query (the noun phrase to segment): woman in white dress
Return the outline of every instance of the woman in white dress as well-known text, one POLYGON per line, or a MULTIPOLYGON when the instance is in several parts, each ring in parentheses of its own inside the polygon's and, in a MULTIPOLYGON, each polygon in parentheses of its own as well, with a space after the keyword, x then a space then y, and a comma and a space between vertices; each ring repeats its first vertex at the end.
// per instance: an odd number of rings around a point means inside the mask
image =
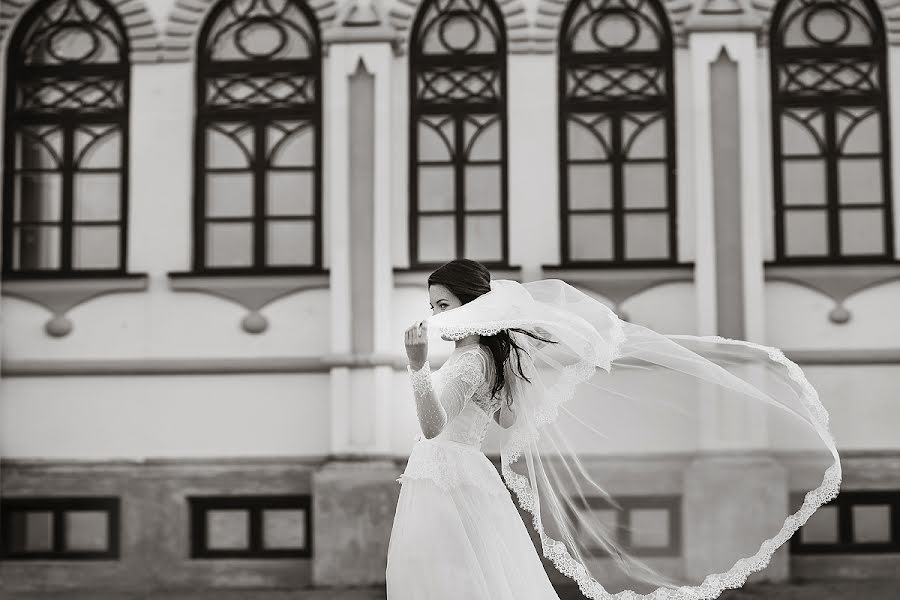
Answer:
MULTIPOLYGON (((387 600, 559 600, 510 493, 530 515, 544 555, 589 598, 645 598, 629 588, 613 596, 598 581, 608 568, 593 560, 598 556, 611 559, 636 582, 653 585, 647 599, 714 599, 725 589, 741 586, 750 574, 766 567, 771 556, 819 506, 837 495, 841 469, 827 425, 827 415, 799 369, 775 349, 740 341, 711 337, 665 336, 619 319, 603 304, 554 279, 528 284, 491 281, 489 271, 478 262, 461 259, 443 265, 427 279, 433 316, 406 329, 405 342, 420 431, 405 468, 388 550, 386 576, 387 600), (833 460, 821 485, 807 494, 802 506, 771 531, 775 535, 732 557, 720 551, 722 568, 700 578, 676 569, 663 575, 630 554, 616 538, 617 533, 590 514, 578 511, 588 495, 614 501, 593 479, 586 464, 556 425, 564 413, 588 428, 588 405, 569 406, 581 383, 595 386, 592 402, 610 406, 625 438, 592 429, 614 446, 638 435, 648 414, 657 415, 668 404, 680 403, 671 414, 683 419, 709 390, 715 390, 716 403, 773 407, 775 415, 791 414, 785 421, 806 427, 833 460), (428 360, 428 322, 457 344, 445 363, 432 373, 428 360), (480 448, 490 426, 505 429, 501 455, 502 478, 480 448), (649 381, 667 392, 661 407, 654 394, 642 398, 639 389, 649 381), (683 402, 677 398, 690 377, 690 389, 683 402), (590 382, 595 373, 601 375, 602 386, 590 382), (633 369, 639 369, 640 385, 635 384, 633 369), (759 378, 761 371, 771 376, 764 384, 759 378), (748 376, 747 364, 754 360, 756 366, 748 376), (637 420, 626 420, 631 410, 637 420)), ((715 531, 710 539, 686 536, 682 544, 708 545, 717 543, 715 531)), ((708 407, 695 411, 708 417, 708 407)), ((608 412, 599 422, 611 420, 608 412)))
MULTIPOLYGON (((387 591, 390 600, 438 598, 500 600, 549 600, 558 598, 503 480, 480 448, 491 421, 506 427, 515 420, 510 400, 497 393, 496 365, 492 349, 482 344, 478 333, 459 339, 448 360, 432 374, 427 358, 427 324, 419 321, 404 333, 421 432, 401 479, 402 486, 388 552, 387 591)), ((461 306, 463 301, 445 285, 433 282, 429 287, 432 309, 435 314, 461 306)), ((459 282, 449 284, 463 297, 489 291, 489 277, 467 278, 483 290, 461 290, 459 282)), ((500 352, 516 351, 508 335, 493 336, 490 342, 500 352)), ((440 281, 442 276, 469 268, 464 262, 451 265, 431 279, 440 281)))

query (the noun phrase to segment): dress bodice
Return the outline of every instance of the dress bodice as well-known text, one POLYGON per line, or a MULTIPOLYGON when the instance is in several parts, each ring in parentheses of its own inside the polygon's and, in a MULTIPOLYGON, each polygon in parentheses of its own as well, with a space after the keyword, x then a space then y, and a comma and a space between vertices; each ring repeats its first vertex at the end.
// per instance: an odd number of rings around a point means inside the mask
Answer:
POLYGON ((501 394, 492 397, 491 392, 493 387, 495 370, 493 358, 488 349, 479 344, 474 344, 470 347, 464 346, 455 350, 441 368, 432 373, 432 380, 436 394, 441 399, 449 418, 448 422, 435 438, 466 444, 480 449, 495 411, 500 410, 501 394), (452 378, 462 379, 472 397, 459 399, 452 394, 442 393, 452 378))
POLYGON ((433 394, 443 410, 439 418, 430 413, 423 418, 427 421, 434 419, 443 423, 443 427, 432 439, 418 434, 405 470, 399 481, 428 479, 444 490, 451 490, 463 487, 475 487, 488 494, 509 494, 496 469, 481 449, 482 444, 493 416, 501 407, 501 393, 492 399, 491 391, 494 383, 494 362, 490 351, 478 343, 456 348, 441 368, 431 372, 427 362, 418 372, 410 370, 414 392, 417 397, 433 394))

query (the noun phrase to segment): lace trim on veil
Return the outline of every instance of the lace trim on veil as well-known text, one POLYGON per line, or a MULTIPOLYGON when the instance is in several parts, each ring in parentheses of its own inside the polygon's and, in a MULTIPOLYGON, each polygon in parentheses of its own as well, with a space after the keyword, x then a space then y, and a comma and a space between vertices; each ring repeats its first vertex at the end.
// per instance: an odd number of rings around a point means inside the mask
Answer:
MULTIPOLYGON (((552 327, 554 323, 531 318, 529 319, 513 319, 490 321, 486 321, 476 326, 444 324, 440 326, 442 335, 454 341, 475 334, 486 336, 495 335, 503 330, 517 328, 532 329, 536 326, 542 326, 552 327)), ((610 367, 611 362, 617 358, 626 336, 622 322, 615 315, 610 315, 614 320, 610 333, 611 339, 606 341, 608 356, 602 356, 599 348, 592 345, 586 346, 582 349, 582 354, 587 357, 592 364, 598 365, 608 371, 610 367)))
MULTIPOLYGON (((524 447, 538 438, 538 429, 557 419, 559 407, 571 400, 578 384, 590 380, 597 368, 587 360, 565 368, 559 382, 551 390, 547 409, 536 415, 536 429, 530 432, 514 431, 502 449, 501 456, 502 474, 507 484, 515 493, 521 507, 531 513, 534 528, 540 537, 544 556, 550 559, 561 573, 576 581, 583 594, 593 599, 638 600, 711 600, 718 597, 723 590, 742 587, 749 575, 766 567, 775 551, 787 541, 809 518, 818 508, 838 495, 842 475, 840 463, 836 460, 826 471, 821 485, 806 494, 802 507, 786 519, 780 531, 762 543, 759 550, 752 556, 740 559, 726 572, 708 575, 700 586, 682 586, 676 589, 660 588, 646 595, 629 590, 611 594, 588 572, 584 565, 573 558, 563 542, 552 538, 545 533, 540 519, 535 509, 535 500, 528 478, 513 471, 510 466, 519 459, 524 447)), ((786 367, 790 378, 801 386, 803 403, 811 410, 816 430, 830 449, 834 449, 834 440, 828 428, 828 415, 815 390, 804 376, 800 367, 790 360, 778 349, 749 342, 716 336, 705 336, 700 339, 723 343, 745 345, 767 353, 770 359, 786 367)), ((613 356, 617 356, 625 336, 620 322, 613 339, 618 340, 613 356)))
MULTIPOLYGON (((763 542, 755 555, 739 559, 727 572, 708 575, 700 585, 658 589, 646 595, 629 590, 611 594, 589 573, 584 565, 573 558, 564 542, 552 538, 546 534, 535 506, 535 499, 528 477, 514 472, 510 466, 520 458, 524 447, 540 438, 537 430, 557 420, 559 409, 573 398, 577 385, 591 379, 599 366, 609 372, 612 362, 621 355, 621 349, 626 337, 622 321, 613 315, 614 322, 610 334, 606 356, 596 347, 581 349, 584 360, 564 368, 561 377, 548 391, 547 402, 535 416, 535 427, 531 431, 513 430, 501 450, 501 472, 508 488, 514 492, 521 507, 532 515, 533 528, 539 535, 544 556, 551 560, 558 571, 575 581, 583 594, 592 599, 636 600, 711 600, 716 598, 726 589, 740 588, 750 575, 766 567, 775 551, 787 541, 809 518, 818 508, 838 495, 842 476, 840 463, 837 459, 825 472, 821 485, 806 494, 802 506, 785 520, 779 532, 763 542)), ((813 387, 805 377, 797 364, 787 358, 779 349, 746 341, 714 336, 703 336, 698 339, 722 343, 748 346, 766 353, 771 360, 786 367, 789 377, 800 386, 803 402, 810 411, 817 432, 832 452, 836 445, 829 429, 828 414, 813 387)), ((540 325, 540 321, 529 319, 486 322, 477 326, 449 325, 442 327, 442 332, 453 340, 475 334, 493 335, 504 329, 540 325)))

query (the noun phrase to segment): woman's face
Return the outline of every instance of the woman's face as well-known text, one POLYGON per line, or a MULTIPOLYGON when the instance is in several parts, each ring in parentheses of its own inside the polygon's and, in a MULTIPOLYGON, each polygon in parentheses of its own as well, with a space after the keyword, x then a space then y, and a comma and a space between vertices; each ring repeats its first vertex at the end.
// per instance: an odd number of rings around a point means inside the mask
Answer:
MULTIPOLYGON (((434 315, 436 315, 447 310, 461 306, 462 302, 444 286, 439 284, 434 284, 429 287, 430 304, 434 315)), ((442 335, 442 339, 450 342, 450 339, 442 335)))

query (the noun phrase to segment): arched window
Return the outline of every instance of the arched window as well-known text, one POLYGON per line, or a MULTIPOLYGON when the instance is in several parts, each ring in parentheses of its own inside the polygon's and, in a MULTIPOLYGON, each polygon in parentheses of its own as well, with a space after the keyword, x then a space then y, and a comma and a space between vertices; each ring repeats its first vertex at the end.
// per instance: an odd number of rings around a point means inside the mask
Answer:
POLYGON ((5 277, 77 277, 122 273, 126 271, 127 170, 129 79, 129 44, 122 21, 105 0, 47 0, 36 3, 21 19, 11 39, 8 51, 3 191, 3 269, 5 277))
POLYGON ((502 15, 491 0, 426 0, 415 19, 410 46, 410 249, 412 267, 435 265, 459 257, 478 260, 489 266, 503 266, 508 263, 506 113, 506 41, 502 15))
POLYGON ((779 4, 774 11, 770 32, 775 218, 775 261, 779 263, 823 263, 888 260, 892 257, 891 198, 885 33, 882 19, 875 3, 868 0, 790 0, 779 4))
POLYGON ((664 12, 658 0, 574 0, 568 7, 562 20, 559 53, 559 106, 561 218, 561 259, 563 265, 600 266, 613 264, 650 265, 676 262, 676 203, 675 140, 672 34, 664 12))
POLYGON ((321 188, 321 64, 319 31, 315 16, 305 3, 293 0, 269 0, 265 1, 221 0, 211 11, 201 31, 198 49, 196 98, 195 217, 194 270, 239 273, 320 271, 322 263, 321 188))

